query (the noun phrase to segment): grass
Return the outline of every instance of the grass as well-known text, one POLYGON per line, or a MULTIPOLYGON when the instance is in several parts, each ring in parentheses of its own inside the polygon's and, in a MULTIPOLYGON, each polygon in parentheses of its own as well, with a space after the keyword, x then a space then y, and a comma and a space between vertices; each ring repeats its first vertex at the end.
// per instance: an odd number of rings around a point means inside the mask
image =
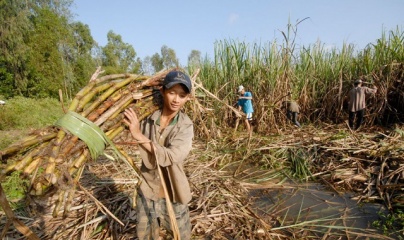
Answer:
POLYGON ((64 114, 61 106, 58 100, 49 98, 41 99, 36 99, 20 97, 16 97, 6 101, 6 105, 1 107, 0 116, 0 130, 4 131, 9 130, 37 129, 46 126, 52 125, 59 118, 64 114))
POLYGON ((29 133, 29 129, 25 129, 23 130, 6 130, 4 131, 0 130, 0 137, 1 135, 0 142, 0 150, 5 148, 6 147, 19 140, 23 137, 27 135, 29 133))
MULTIPOLYGON (((0 107, 0 150, 8 146, 22 137, 28 134, 32 130, 53 125, 64 113, 58 100, 49 98, 41 99, 36 99, 20 97, 16 97, 11 99, 6 100, 6 105, 0 107)), ((0 95, 0 99, 3 99, 0 95)))
MULTIPOLYGON (((49 98, 43 99, 35 99, 20 97, 16 97, 11 99, 6 100, 6 105, 1 106, 0 115, 0 150, 19 140, 26 135, 32 130, 52 125, 64 114, 58 100, 49 98)), ((25 188, 28 183, 26 179, 21 178, 19 172, 13 172, 12 174, 6 177, 2 184, 7 197, 11 203, 16 202, 25 196, 25 188)), ((13 208, 18 208, 18 206, 14 204, 13 208)))
POLYGON ((381 212, 379 214, 381 219, 377 221, 373 222, 373 226, 383 231, 383 233, 387 235, 392 233, 396 235, 397 235, 400 240, 404 239, 404 213, 402 210, 398 209, 391 213, 386 213, 388 214, 381 212))
POLYGON ((21 173, 16 171, 11 174, 7 178, 2 184, 4 190, 7 194, 7 197, 10 202, 13 202, 17 200, 20 200, 25 197, 25 190, 29 183, 28 179, 21 179, 20 174, 21 173))

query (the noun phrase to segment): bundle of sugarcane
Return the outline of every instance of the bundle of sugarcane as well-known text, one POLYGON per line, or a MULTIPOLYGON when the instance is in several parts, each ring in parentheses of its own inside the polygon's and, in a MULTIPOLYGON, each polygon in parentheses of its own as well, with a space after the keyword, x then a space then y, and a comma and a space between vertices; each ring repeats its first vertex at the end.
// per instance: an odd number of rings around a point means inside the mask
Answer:
MULTIPOLYGON (((133 108, 137 113, 140 121, 160 107, 161 101, 160 95, 156 86, 160 85, 164 77, 171 70, 166 70, 151 76, 147 76, 128 74, 117 74, 98 77, 102 72, 98 68, 86 86, 79 91, 74 98, 64 116, 57 121, 55 125, 41 130, 34 131, 32 135, 0 151, 0 159, 8 161, 6 167, 1 170, 1 177, 16 171, 20 172, 31 180, 29 188, 29 194, 35 196, 43 195, 49 192, 58 193, 58 199, 53 212, 56 217, 64 203, 64 213, 69 212, 69 207, 73 197, 74 184, 79 180, 86 162, 91 159, 96 160, 99 155, 103 153, 106 147, 114 148, 116 156, 124 160, 136 173, 140 173, 133 159, 120 147, 115 147, 114 143, 125 137, 128 133, 122 120, 124 116, 123 111, 127 108, 133 108)), ((141 179, 139 175, 139 184, 141 179)))

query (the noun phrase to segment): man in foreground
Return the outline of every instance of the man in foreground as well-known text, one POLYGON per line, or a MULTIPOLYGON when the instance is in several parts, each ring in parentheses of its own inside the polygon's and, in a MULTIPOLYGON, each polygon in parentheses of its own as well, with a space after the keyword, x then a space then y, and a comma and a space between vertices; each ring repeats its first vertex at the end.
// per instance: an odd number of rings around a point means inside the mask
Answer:
POLYGON ((160 228, 166 229, 173 236, 173 230, 170 224, 171 220, 167 206, 167 201, 171 201, 179 231, 180 239, 186 240, 191 238, 191 226, 189 214, 188 204, 192 197, 188 180, 184 171, 184 162, 192 147, 193 134, 193 123, 187 115, 180 110, 188 100, 191 92, 192 86, 189 76, 179 71, 172 71, 166 75, 161 91, 163 98, 163 107, 153 113, 141 122, 139 122, 134 109, 126 109, 124 114, 126 118, 124 121, 129 127, 132 136, 139 144, 140 155, 142 159, 141 172, 145 180, 141 183, 137 198, 137 235, 139 239, 159 239, 160 228))

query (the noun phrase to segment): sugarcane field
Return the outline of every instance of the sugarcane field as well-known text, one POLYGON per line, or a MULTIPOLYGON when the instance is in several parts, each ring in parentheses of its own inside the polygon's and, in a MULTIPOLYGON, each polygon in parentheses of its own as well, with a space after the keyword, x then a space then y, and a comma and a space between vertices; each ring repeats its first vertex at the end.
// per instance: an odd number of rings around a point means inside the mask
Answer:
MULTIPOLYGON (((300 239, 348 240, 395 239, 404 240, 404 31, 399 27, 382 33, 380 37, 362 49, 356 49, 354 44, 343 43, 342 48, 331 48, 319 42, 308 46, 299 46, 298 26, 312 20, 308 17, 288 24, 285 30, 279 30, 281 38, 268 43, 252 43, 230 39, 214 41, 214 55, 203 57, 200 51, 192 50, 186 65, 180 63, 173 48, 163 45, 160 53, 140 59, 131 45, 124 42, 119 34, 109 30, 105 47, 93 40, 89 26, 80 22, 69 22, 70 12, 65 9, 74 1, 16 1, 3 2, 0 17, 4 23, 0 33, 0 240, 138 240, 143 231, 162 239, 231 240, 275 239, 279 240, 300 239), (173 117, 163 123, 162 114, 171 99, 173 117), (176 141, 182 145, 171 152, 172 135, 175 131, 182 139, 176 141), (143 188, 144 184, 157 191, 151 198, 143 188), (149 121, 156 112, 160 115, 148 130, 149 121), (177 203, 188 211, 178 217, 177 203), (140 200, 149 211, 138 211, 140 200), (175 101, 166 96, 178 90, 175 101), (190 228, 190 237, 181 237, 186 230, 190 228), (187 180, 175 178, 181 172, 187 180), (189 211, 189 219, 182 220, 189 211)), ((161 28, 155 38, 164 38, 166 29, 161 28)), ((173 26, 178 42, 182 38, 178 27, 173 26)), ((104 15, 99 21, 106 25, 112 20, 104 15)), ((159 14, 149 11, 147 19, 158 18, 159 14)), ((142 33, 132 29, 138 39, 142 38, 142 33)), ((140 15, 137 8, 135 13, 119 16, 140 15)))
MULTIPOLYGON (((257 119, 252 124, 253 132, 243 131, 242 114, 228 101, 222 100, 218 94, 208 91, 203 85, 203 79, 198 68, 191 76, 195 91, 184 111, 188 112, 194 121, 196 136, 191 154, 185 165, 192 188, 193 197, 190 206, 193 239, 301 239, 310 238, 345 239, 395 239, 372 226, 370 221, 365 228, 356 228, 354 223, 365 218, 357 212, 352 214, 354 206, 341 203, 336 197, 351 194, 347 198, 359 205, 377 202, 385 213, 403 207, 404 149, 404 129, 402 124, 395 124, 388 128, 378 125, 376 119, 390 111, 387 105, 396 106, 395 117, 403 119, 403 83, 404 69, 402 63, 391 63, 370 74, 379 90, 376 96, 370 99, 364 128, 353 131, 344 120, 339 123, 325 122, 309 123, 307 95, 300 94, 303 117, 301 129, 295 126, 287 120, 277 103, 279 96, 274 99, 270 96, 255 103, 257 119), (283 204, 287 196, 303 194, 305 188, 307 198, 321 197, 324 205, 321 210, 314 210, 316 206, 303 204, 306 199, 283 204), (325 209, 335 209, 340 207, 330 215, 320 213, 325 209), (329 200, 319 194, 324 191, 330 191, 329 200), (297 206, 298 213, 287 211, 297 206), (275 122, 270 128, 265 123, 275 122), (267 201, 261 201, 266 195, 267 201)), ((92 76, 87 85, 78 92, 68 107, 61 103, 61 107, 66 114, 52 126, 33 130, 26 136, 4 148, 0 152, 2 163, 2 180, 17 176, 25 179, 26 196, 19 200, 24 207, 14 210, 15 200, 6 199, 3 189, 1 193, 1 219, 2 239, 133 239, 136 227, 133 201, 141 176, 139 172, 139 158, 136 145, 122 122, 124 108, 134 108, 141 120, 160 106, 161 100, 155 89, 169 70, 162 71, 152 76, 117 74, 101 76, 100 67, 92 76), (101 141, 101 151, 94 146, 96 141, 101 141), (93 140, 90 135, 97 130, 101 131, 93 140)), ((331 88, 330 94, 324 95, 323 103, 330 103, 334 109, 343 109, 344 100, 336 101, 334 96, 342 96, 343 89, 331 88)), ((319 116, 327 114, 331 107, 315 109, 319 116)), ((334 111, 334 117, 343 119, 343 112, 334 111)), ((397 232, 397 236, 402 236, 402 230, 397 232)))

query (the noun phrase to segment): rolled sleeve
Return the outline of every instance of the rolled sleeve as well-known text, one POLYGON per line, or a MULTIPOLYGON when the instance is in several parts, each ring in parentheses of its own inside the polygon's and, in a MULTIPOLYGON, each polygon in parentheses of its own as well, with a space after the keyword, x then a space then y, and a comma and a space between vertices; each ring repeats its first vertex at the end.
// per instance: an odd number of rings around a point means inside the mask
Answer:
MULTIPOLYGON (((144 150, 143 148, 139 148, 140 155, 143 160, 143 163, 146 168, 152 170, 157 168, 157 165, 155 159, 154 154, 144 150)), ((159 144, 153 143, 154 147, 155 147, 159 144)))

